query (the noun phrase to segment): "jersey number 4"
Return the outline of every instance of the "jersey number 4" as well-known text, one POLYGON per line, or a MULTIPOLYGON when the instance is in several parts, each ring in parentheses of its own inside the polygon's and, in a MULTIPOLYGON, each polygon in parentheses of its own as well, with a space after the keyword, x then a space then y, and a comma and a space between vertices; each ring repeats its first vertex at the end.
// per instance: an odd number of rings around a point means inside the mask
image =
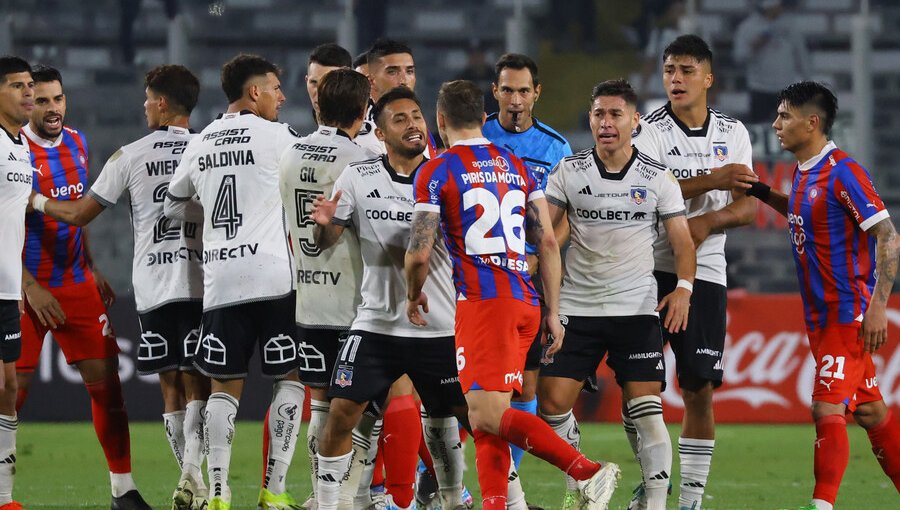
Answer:
POLYGON ((507 248, 514 253, 525 254, 524 210, 525 202, 525 193, 520 190, 510 190, 506 192, 501 200, 489 190, 482 188, 472 188, 463 194, 463 207, 467 211, 481 205, 482 213, 468 229, 465 235, 466 254, 471 255, 481 255, 507 253, 507 248), (499 220, 503 230, 503 236, 485 236, 495 228, 499 220))
POLYGON ((233 173, 223 176, 213 207, 211 218, 211 223, 213 228, 220 228, 225 229, 226 239, 230 240, 235 237, 240 226, 242 226, 242 214, 238 212, 237 194, 236 187, 236 177, 233 173))

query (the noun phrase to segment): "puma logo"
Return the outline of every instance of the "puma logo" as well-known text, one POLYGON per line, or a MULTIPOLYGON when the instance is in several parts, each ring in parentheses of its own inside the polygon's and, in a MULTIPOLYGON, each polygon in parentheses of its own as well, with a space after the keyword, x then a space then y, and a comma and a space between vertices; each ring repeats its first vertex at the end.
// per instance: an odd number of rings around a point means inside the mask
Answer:
POLYGON ((834 381, 833 380, 827 383, 824 381, 820 379, 818 382, 824 386, 829 390, 827 391, 832 391, 831 386, 832 385, 834 381))

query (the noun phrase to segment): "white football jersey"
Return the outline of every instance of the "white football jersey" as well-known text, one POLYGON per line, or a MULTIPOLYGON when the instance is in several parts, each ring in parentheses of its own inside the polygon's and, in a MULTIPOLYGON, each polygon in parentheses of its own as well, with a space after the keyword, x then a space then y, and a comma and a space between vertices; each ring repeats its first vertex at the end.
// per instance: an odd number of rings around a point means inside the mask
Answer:
POLYGON ((352 164, 342 173, 333 189, 343 191, 332 223, 353 228, 358 234, 363 263, 363 274, 361 290, 362 302, 351 328, 386 335, 417 338, 453 336, 455 323, 455 292, 452 280, 451 265, 444 243, 436 242, 430 261, 429 276, 423 289, 428 298, 429 312, 423 316, 429 324, 425 327, 417 327, 410 323, 406 315, 407 291, 404 262, 414 210, 413 184, 415 174, 408 176, 398 175, 388 163, 387 156, 352 164))
POLYGON ((134 238, 133 283, 137 312, 143 313, 171 302, 203 299, 203 288, 201 226, 195 223, 169 219, 163 213, 164 200, 171 179, 189 142, 195 135, 185 128, 168 126, 156 130, 141 139, 122 147, 109 158, 99 176, 88 192, 90 196, 105 207, 112 207, 127 189, 130 196, 132 225, 134 238))
POLYGON ((0 127, 0 183, 0 242, 2 246, 0 253, 0 300, 22 300, 22 253, 25 235, 25 212, 32 189, 33 171, 28 144, 20 133, 16 139, 0 127))
POLYGON ((315 198, 319 195, 331 196, 335 181, 349 164, 371 158, 372 155, 354 143, 346 133, 333 127, 319 126, 317 131, 292 144, 282 157, 279 170, 281 195, 290 231, 296 266, 297 304, 296 323, 308 328, 346 329, 350 327, 360 303, 359 291, 362 275, 362 262, 360 257, 359 242, 354 231, 346 231, 334 246, 324 251, 314 244, 313 235, 315 224, 310 217, 315 198))
MULTIPOLYGON (((643 118, 633 138, 634 146, 653 159, 659 161, 680 180, 710 173, 714 169, 730 163, 744 164, 752 168, 752 149, 748 133, 742 122, 709 108, 707 118, 702 128, 690 129, 674 115, 668 103, 643 118)), ((726 233, 712 233, 697 249, 697 279, 723 285, 727 285, 726 272, 725 249, 726 233)), ((687 200, 686 205, 688 218, 724 208, 732 201, 731 191, 714 190, 687 200)), ((656 266, 658 270, 675 273, 674 254, 668 242, 665 231, 662 227, 655 248, 656 266)))
POLYGON ((166 200, 187 201, 197 194, 204 211, 203 230, 204 310, 287 296, 294 290, 293 264, 278 184, 278 165, 284 150, 299 139, 289 125, 271 122, 246 111, 225 114, 216 119, 189 143, 169 186, 166 200))
POLYGON ((673 175, 662 165, 636 150, 622 172, 609 173, 593 149, 587 149, 562 160, 551 173, 545 193, 548 202, 566 210, 571 229, 570 244, 565 256, 565 269, 560 298, 560 314, 577 316, 615 316, 656 315, 657 291, 654 269, 653 244, 657 237, 658 227, 664 219, 684 214, 685 206, 679 185, 673 175))

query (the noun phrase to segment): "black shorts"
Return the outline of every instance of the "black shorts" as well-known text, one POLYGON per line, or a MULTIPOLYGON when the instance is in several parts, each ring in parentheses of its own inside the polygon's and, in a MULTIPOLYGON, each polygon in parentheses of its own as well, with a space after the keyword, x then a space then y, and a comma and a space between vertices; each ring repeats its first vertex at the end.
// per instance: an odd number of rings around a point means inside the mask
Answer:
MULTIPOLYGON (((703 387, 709 381, 715 388, 721 386, 723 380, 722 361, 726 332, 727 290, 725 286, 700 280, 694 280, 687 329, 683 332, 673 334, 666 331, 663 332, 665 340, 671 344, 676 360, 676 373, 681 387, 695 391, 703 387)), ((677 275, 670 273, 657 271, 653 273, 657 279, 659 299, 672 292, 677 285, 677 275)), ((666 310, 662 310, 661 317, 665 316, 666 310)))
POLYGON ((453 409, 467 405, 461 389, 457 370, 454 337, 422 338, 396 337, 352 329, 337 358, 328 394, 329 398, 342 398, 361 403, 383 399, 393 382, 406 373, 415 387, 429 416, 446 417, 453 414, 453 409))
POLYGON ((297 355, 295 314, 295 293, 291 292, 289 296, 233 305, 203 312, 200 345, 194 358, 194 366, 203 374, 216 379, 234 379, 246 377, 254 349, 258 349, 261 359, 262 373, 267 376, 278 377, 283 376, 296 369, 299 363, 297 355))
POLYGON ((19 310, 19 302, 15 300, 0 300, 0 343, 0 358, 5 363, 12 363, 18 360, 21 354, 22 331, 21 328, 21 314, 19 310))
POLYGON ((568 316, 563 319, 566 331, 562 349, 549 359, 542 360, 540 376, 561 377, 584 381, 595 374, 599 364, 608 353, 607 364, 614 370, 617 383, 621 386, 627 382, 660 381, 665 389, 665 363, 662 350, 663 344, 659 318, 651 315, 617 317, 584 317, 568 316))
POLYGON ((194 370, 193 360, 199 341, 199 333, 202 315, 202 301, 181 301, 169 303, 139 315, 139 320, 141 331, 141 341, 138 348, 137 363, 137 372, 143 375, 159 373, 171 370, 194 370))
POLYGON ((297 325, 298 351, 299 365, 298 369, 300 381, 304 384, 313 388, 328 388, 330 384, 332 371, 339 349, 348 336, 348 330, 310 328, 297 325))

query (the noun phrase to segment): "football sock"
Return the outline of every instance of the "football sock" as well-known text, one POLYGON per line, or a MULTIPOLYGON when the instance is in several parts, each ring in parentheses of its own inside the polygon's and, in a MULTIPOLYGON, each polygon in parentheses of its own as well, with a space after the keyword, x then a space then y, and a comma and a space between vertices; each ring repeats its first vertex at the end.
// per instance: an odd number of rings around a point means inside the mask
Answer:
POLYGON ((502 415, 500 426, 500 437, 507 441, 517 445, 526 451, 554 465, 565 473, 580 481, 588 479, 600 470, 600 465, 588 459, 556 434, 550 426, 539 417, 509 407, 502 415))
POLYGON ((662 414, 662 402, 659 396, 648 395, 632 399, 627 402, 628 413, 641 439, 638 457, 642 472, 647 504, 647 510, 665 510, 672 463, 672 449, 671 440, 665 425, 662 414))
MULTIPOLYGON (((513 463, 511 461, 508 479, 506 510, 528 510, 528 506, 525 498, 525 494, 521 483, 521 479, 513 463)), ((453 508, 452 506, 448 508, 453 508)))
POLYGON ((628 416, 627 411, 623 406, 622 417, 623 427, 630 446, 636 460, 637 460, 638 446, 639 442, 637 430, 632 421, 628 416))
POLYGON ((268 424, 270 441, 267 471, 264 487, 277 496, 286 490, 285 486, 287 473, 293 457, 299 432, 305 394, 304 386, 298 382, 282 380, 275 384, 273 390, 273 399, 270 405, 269 418, 268 424))
POLYGON ((705 487, 707 483, 715 444, 715 440, 686 438, 680 437, 678 442, 681 478, 680 486, 679 505, 689 508, 696 504, 696 508, 701 508, 705 487))
POLYGON ((316 493, 317 495, 318 510, 337 510, 338 506, 341 481, 348 470, 350 466, 351 459, 353 455, 352 451, 343 455, 332 457, 324 457, 320 454, 317 454, 317 461, 319 468, 316 493))
MULTIPOLYGON (((346 509, 352 509, 356 506, 354 502, 356 497, 360 495, 360 504, 367 502, 371 499, 369 492, 369 482, 368 478, 362 483, 363 478, 366 474, 366 470, 374 461, 374 452, 377 448, 372 449, 372 442, 377 442, 377 436, 373 436, 373 430, 378 420, 373 413, 367 410, 362 416, 359 422, 352 432, 352 458, 347 476, 341 484, 339 500, 339 508, 346 509)), ((371 470, 367 474, 371 477, 371 470)))
POLYGON ((829 415, 816 420, 816 429, 817 437, 815 442, 814 459, 815 489, 814 487, 813 498, 833 504, 836 499, 839 487, 849 459, 849 442, 846 427, 846 421, 843 415, 829 415))
POLYGON ((418 450, 418 454, 421 464, 422 465, 417 464, 417 471, 421 471, 422 466, 433 476, 435 476, 434 464, 434 460, 428 447, 426 435, 428 432, 426 421, 429 417, 423 406, 420 406, 420 414, 423 430, 422 440, 420 442, 418 450))
POLYGON ((228 480, 232 443, 235 432, 235 419, 239 403, 233 396, 223 392, 211 393, 207 403, 205 421, 205 436, 208 443, 207 462, 208 479, 210 486, 210 497, 220 496, 228 499, 230 495, 228 480))
POLYGON ((0 415, 0 506, 12 502, 12 494, 16 469, 16 435, 18 423, 17 416, 0 415))
POLYGON ((823 500, 819 499, 812 499, 812 503, 816 508, 818 510, 833 510, 833 504, 823 500))
MULTIPOLYGON (((526 402, 512 401, 510 404, 513 409, 517 409, 535 415, 537 414, 537 399, 536 397, 531 400, 526 402)), ((514 463, 516 470, 518 470, 525 452, 522 449, 515 445, 510 445, 512 457, 512 462, 514 463)))
POLYGON ((187 403, 184 418, 184 441, 183 464, 182 471, 193 476, 195 478, 200 478, 200 468, 202 464, 204 439, 204 417, 207 402, 204 400, 194 400, 187 403))
MULTIPOLYGON (((541 414, 540 416, 554 431, 559 437, 567 441, 570 446, 577 450, 580 450, 580 431, 576 420, 572 411, 559 415, 549 415, 541 414)), ((577 490, 577 482, 571 476, 565 475, 567 490, 572 491, 577 490)))
POLYGON ((511 459, 507 441, 498 436, 475 429, 473 436, 475 446, 476 466, 477 474, 483 502, 482 510, 505 510, 508 490, 508 481, 511 459))
POLYGON ((900 491, 900 423, 894 420, 893 413, 889 410, 883 421, 875 427, 867 431, 871 443, 873 452, 886 475, 890 478, 897 490, 900 491))
POLYGON ((380 444, 380 439, 383 426, 383 420, 379 418, 374 423, 370 436, 370 443, 366 458, 367 462, 362 471, 357 489, 354 508, 361 505, 364 509, 372 502, 371 493, 371 487, 383 486, 384 482, 384 469, 382 451, 380 444))
POLYGON ((184 429, 185 411, 181 410, 170 413, 164 413, 163 415, 166 437, 179 468, 183 468, 183 458, 185 442, 184 429))
POLYGON ((463 481, 463 471, 462 466, 464 462, 459 435, 458 420, 454 417, 435 418, 424 415, 423 420, 423 435, 427 450, 432 453, 428 456, 433 459, 432 471, 436 479, 442 508, 452 509, 457 506, 461 500, 463 481))
POLYGON ((116 473, 110 472, 111 491, 113 497, 120 497, 129 491, 136 490, 137 488, 131 473, 116 473))
POLYGON ((317 484, 317 472, 318 470, 316 456, 318 452, 318 440, 324 429, 328 414, 329 408, 329 402, 311 399, 310 404, 310 418, 307 430, 307 447, 308 457, 310 461, 310 475, 314 497, 317 484))
POLYGON ((393 496, 395 503, 400 507, 408 507, 414 496, 415 468, 418 458, 418 446, 422 440, 422 427, 419 410, 412 395, 403 395, 392 399, 385 411, 382 435, 384 445, 383 452, 385 471, 385 488, 387 493, 393 496))
POLYGON ((92 415, 95 431, 104 452, 110 472, 115 473, 131 473, 130 442, 128 420, 119 377, 115 374, 107 379, 85 384, 92 403, 92 415))

